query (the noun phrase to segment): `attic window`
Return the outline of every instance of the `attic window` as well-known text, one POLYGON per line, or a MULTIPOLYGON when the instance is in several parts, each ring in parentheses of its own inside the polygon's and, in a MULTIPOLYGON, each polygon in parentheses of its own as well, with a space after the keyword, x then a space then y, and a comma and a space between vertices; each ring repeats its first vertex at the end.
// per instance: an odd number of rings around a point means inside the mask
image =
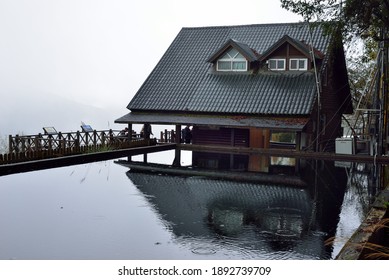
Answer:
POLYGON ((291 70, 304 71, 308 69, 308 60, 305 58, 300 58, 298 59, 290 59, 289 64, 289 69, 291 70))
POLYGON ((268 68, 271 70, 278 71, 282 71, 286 70, 286 59, 269 59, 268 62, 268 68))
POLYGON ((232 47, 229 51, 224 54, 221 58, 217 60, 217 71, 247 71, 247 61, 244 56, 239 53, 238 51, 233 48, 232 47))

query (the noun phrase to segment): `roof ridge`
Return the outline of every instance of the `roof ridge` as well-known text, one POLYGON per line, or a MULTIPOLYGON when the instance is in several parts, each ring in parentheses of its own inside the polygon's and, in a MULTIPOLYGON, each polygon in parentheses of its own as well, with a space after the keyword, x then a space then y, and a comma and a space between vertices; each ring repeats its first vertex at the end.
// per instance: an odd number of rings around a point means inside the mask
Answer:
MULTIPOLYGON (((298 25, 307 24, 307 22, 303 22, 301 21, 299 22, 279 23, 265 23, 249 24, 229 25, 223 25, 217 26, 219 25, 211 26, 202 26, 194 27, 196 26, 190 27, 182 27, 182 29, 214 29, 233 28, 245 27, 266 26, 276 26, 289 25, 287 26, 294 25, 298 25)), ((318 22, 313 22, 316 23, 320 23, 318 22)), ((312 24, 314 23, 309 23, 312 24)))

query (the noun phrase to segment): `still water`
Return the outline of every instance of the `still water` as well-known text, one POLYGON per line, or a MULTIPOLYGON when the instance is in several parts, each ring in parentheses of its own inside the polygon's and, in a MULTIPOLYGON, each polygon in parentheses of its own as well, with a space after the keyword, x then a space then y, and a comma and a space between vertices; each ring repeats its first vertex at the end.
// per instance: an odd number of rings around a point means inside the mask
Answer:
POLYGON ((213 180, 202 177, 187 177, 135 172, 113 160, 4 176, 0 177, 0 259, 218 259, 331 259, 335 257, 347 239, 359 225, 366 213, 375 189, 371 187, 371 170, 365 165, 338 167, 332 162, 304 163, 305 170, 302 175, 308 187, 213 180), (336 238, 328 247, 323 243, 330 238, 336 238))

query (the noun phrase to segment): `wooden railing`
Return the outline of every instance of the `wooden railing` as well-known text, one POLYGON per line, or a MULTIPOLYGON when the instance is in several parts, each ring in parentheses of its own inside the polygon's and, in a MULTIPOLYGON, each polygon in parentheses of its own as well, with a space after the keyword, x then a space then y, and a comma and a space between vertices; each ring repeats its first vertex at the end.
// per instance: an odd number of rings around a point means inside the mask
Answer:
POLYGON ((95 130, 91 132, 77 132, 50 134, 46 134, 15 136, 9 135, 9 150, 8 154, 0 154, 0 164, 6 164, 32 160, 71 155, 93 152, 129 148, 134 147, 145 146, 156 143, 148 139, 143 139, 137 134, 132 135, 131 140, 119 130, 111 130, 97 131, 95 130))
POLYGON ((175 130, 169 130, 165 129, 165 130, 160 132, 160 137, 159 142, 162 143, 173 143, 177 142, 175 140, 176 135, 175 130))

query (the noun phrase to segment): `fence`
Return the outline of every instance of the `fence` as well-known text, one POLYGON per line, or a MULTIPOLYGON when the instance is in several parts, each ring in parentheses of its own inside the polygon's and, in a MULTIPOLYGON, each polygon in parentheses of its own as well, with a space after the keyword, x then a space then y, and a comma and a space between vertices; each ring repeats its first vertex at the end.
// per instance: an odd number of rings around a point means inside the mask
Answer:
POLYGON ((177 142, 175 140, 176 135, 174 130, 169 130, 165 129, 165 130, 160 132, 160 138, 159 142, 164 143, 173 143, 177 142))
POLYGON ((0 154, 0 164, 6 164, 32 160, 64 156, 92 152, 108 150, 121 149, 134 147, 145 146, 152 144, 150 140, 141 138, 138 134, 133 134, 130 142, 128 136, 122 135, 122 132, 118 130, 113 130, 97 131, 95 130, 91 132, 74 132, 66 133, 46 134, 15 136, 9 135, 9 154, 0 154))

